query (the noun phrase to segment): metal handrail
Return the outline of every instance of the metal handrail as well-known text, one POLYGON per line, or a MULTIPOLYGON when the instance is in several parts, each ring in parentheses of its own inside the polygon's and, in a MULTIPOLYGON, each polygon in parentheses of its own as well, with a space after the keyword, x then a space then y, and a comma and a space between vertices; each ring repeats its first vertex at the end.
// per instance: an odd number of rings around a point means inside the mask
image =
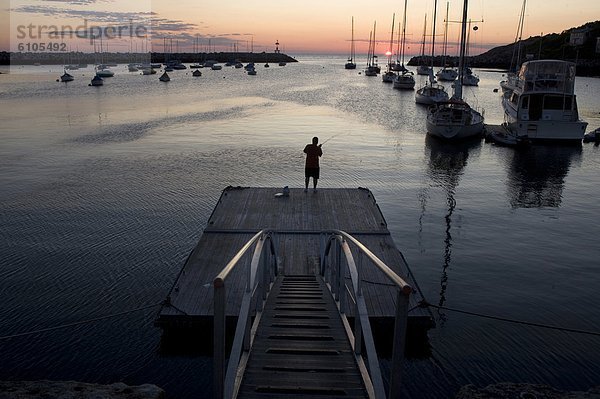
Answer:
POLYGON ((353 340, 354 351, 357 359, 361 356, 362 340, 364 340, 369 368, 369 373, 375 398, 386 398, 386 396, 369 320, 367 307, 362 292, 360 270, 356 265, 348 242, 352 243, 359 250, 359 263, 363 253, 392 282, 398 287, 398 293, 396 306, 391 373, 390 377, 389 398, 397 398, 400 394, 401 372, 401 364, 403 359, 407 326, 409 297, 413 288, 359 241, 348 233, 340 230, 333 230, 323 233, 327 235, 326 242, 322 242, 321 253, 321 275, 325 278, 328 271, 330 275, 330 288, 335 299, 339 305, 340 313, 345 314, 347 305, 347 289, 342 259, 342 253, 346 261, 345 263, 351 278, 355 305, 355 324, 353 340), (333 248, 333 262, 331 262, 329 256, 333 248))
POLYGON ((251 332, 251 306, 253 298, 258 298, 256 302, 257 306, 255 324, 259 321, 258 313, 262 312, 262 306, 273 281, 277 273, 278 258, 272 230, 261 230, 248 241, 222 270, 213 281, 214 295, 214 319, 213 382, 214 398, 234 398, 237 371, 243 351, 247 354, 249 352, 252 339, 251 332), (226 350, 225 346, 226 326, 226 279, 253 246, 255 250, 247 267, 247 280, 246 287, 242 300, 229 360, 225 370, 225 362, 226 350))

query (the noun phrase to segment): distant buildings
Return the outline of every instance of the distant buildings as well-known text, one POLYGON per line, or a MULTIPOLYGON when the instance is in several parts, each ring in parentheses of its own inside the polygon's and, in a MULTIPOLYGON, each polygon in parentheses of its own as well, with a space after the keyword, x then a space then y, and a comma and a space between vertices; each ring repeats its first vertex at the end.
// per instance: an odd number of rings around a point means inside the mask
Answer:
POLYGON ((589 38, 590 30, 588 27, 582 27, 584 28, 574 29, 570 30, 569 45, 574 46, 580 46, 584 44, 587 40, 589 38))

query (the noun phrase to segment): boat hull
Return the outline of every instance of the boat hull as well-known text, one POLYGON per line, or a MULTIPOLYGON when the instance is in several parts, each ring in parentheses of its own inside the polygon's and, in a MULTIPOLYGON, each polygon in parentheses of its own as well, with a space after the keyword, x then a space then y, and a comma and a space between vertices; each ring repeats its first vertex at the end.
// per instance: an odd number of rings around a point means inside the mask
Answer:
POLYGON ((448 140, 460 140, 475 137, 481 137, 483 133, 484 123, 484 119, 482 115, 468 106, 456 106, 451 104, 433 107, 429 111, 426 122, 427 133, 433 136, 448 140))
POLYGON ((417 91, 415 94, 415 102, 419 104, 426 105, 433 105, 442 102, 447 101, 449 97, 447 93, 440 88, 433 86, 425 86, 417 91))
POLYGON ((416 71, 418 75, 423 75, 427 76, 430 74, 431 68, 427 66, 423 66, 421 65, 417 67, 417 71, 416 71))
POLYGON ((393 83, 397 75, 392 72, 387 72, 383 74, 382 75, 382 81, 386 83, 393 83))
POLYGON ((443 69, 439 71, 438 71, 436 75, 437 79, 443 81, 454 81, 458 77, 458 73, 456 70, 452 69, 443 69))
POLYGON ((399 77, 393 81, 393 88, 403 90, 414 90, 415 85, 415 81, 411 76, 410 78, 399 76, 401 77, 399 77))
POLYGON ((588 123, 583 121, 564 121, 550 120, 548 121, 537 121, 533 122, 525 121, 509 121, 507 124, 509 130, 515 134, 515 136, 521 139, 527 139, 531 141, 581 141, 584 137, 588 123))

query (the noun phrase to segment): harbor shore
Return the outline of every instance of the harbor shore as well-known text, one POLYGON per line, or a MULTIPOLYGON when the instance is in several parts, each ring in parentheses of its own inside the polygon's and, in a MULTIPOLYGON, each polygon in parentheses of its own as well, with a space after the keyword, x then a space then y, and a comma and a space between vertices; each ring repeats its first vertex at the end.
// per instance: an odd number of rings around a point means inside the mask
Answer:
POLYGON ((86 383, 74 381, 58 381, 41 380, 37 381, 0 381, 0 397, 3 399, 23 399, 46 398, 69 398, 76 399, 99 398, 140 399, 165 399, 165 391, 155 385, 147 384, 136 386, 130 386, 120 382, 108 385, 86 383))
MULTIPOLYGON (((0 390, 2 399, 34 399, 42 397, 47 398, 56 398, 67 397, 75 399, 101 398, 112 399, 164 399, 166 395, 165 391, 155 385, 147 384, 136 386, 129 386, 120 382, 107 385, 86 383, 73 381, 54 381, 43 380, 39 381, 0 381, 0 390)), ((547 385, 536 384, 502 382, 481 388, 471 385, 463 386, 453 399, 498 399, 521 398, 570 399, 600 399, 600 386, 592 388, 587 391, 562 391, 547 385)))
MULTIPOLYGON (((208 60, 212 60, 223 63, 233 61, 262 63, 269 62, 273 63, 286 62, 299 62, 294 58, 282 53, 227 52, 197 53, 181 53, 167 54, 154 52, 152 53, 102 53, 102 59, 104 64, 109 63, 126 64, 134 62, 143 63, 163 63, 169 60, 178 60, 184 63, 190 63, 203 62, 208 60)), ((100 55, 92 53, 74 52, 63 53, 33 52, 0 52, 0 65, 32 65, 36 64, 45 65, 60 65, 66 62, 76 64, 95 64, 100 55)))
POLYGON ((515 398, 532 399, 536 398, 555 399, 596 399, 600 398, 600 386, 592 388, 587 391, 565 391, 559 390, 547 385, 537 384, 518 383, 502 382, 503 383, 492 384, 482 388, 479 388, 474 385, 467 385, 462 387, 455 397, 455 399, 504 399, 515 398))

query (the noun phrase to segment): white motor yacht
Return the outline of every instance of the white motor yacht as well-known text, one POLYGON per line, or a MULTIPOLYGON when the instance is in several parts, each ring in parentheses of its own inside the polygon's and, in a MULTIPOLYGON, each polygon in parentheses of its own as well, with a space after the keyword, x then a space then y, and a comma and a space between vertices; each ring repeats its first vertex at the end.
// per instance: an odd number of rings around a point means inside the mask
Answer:
POLYGON ((575 92, 575 63, 561 60, 536 60, 523 63, 514 80, 505 82, 503 89, 502 104, 508 129, 513 133, 518 140, 526 140, 530 141, 547 140, 582 141, 588 123, 579 119, 578 109, 575 92))

